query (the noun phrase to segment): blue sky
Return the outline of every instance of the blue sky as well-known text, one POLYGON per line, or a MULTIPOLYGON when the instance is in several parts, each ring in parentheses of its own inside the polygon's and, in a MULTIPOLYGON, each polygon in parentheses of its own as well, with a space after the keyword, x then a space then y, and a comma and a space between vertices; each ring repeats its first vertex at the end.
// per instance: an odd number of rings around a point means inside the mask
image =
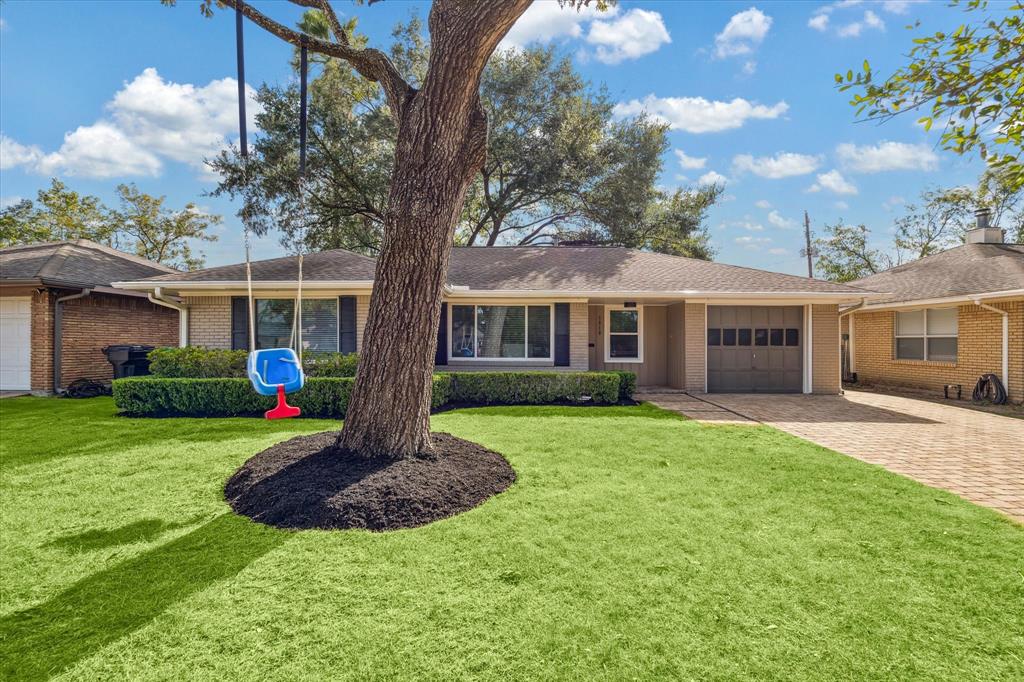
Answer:
MULTIPOLYGON (((672 125, 661 184, 669 189, 717 179, 726 183, 725 200, 712 211, 709 226, 720 261, 794 273, 806 272, 800 256, 802 211, 808 210, 815 230, 839 219, 870 226, 880 244, 888 239, 894 218, 927 187, 972 183, 984 167, 978 159, 946 153, 937 147, 938 133, 925 133, 910 116, 883 124, 857 123, 847 96, 834 90, 833 74, 869 61, 880 74, 901 65, 914 35, 957 27, 964 12, 940 2, 622 2, 609 13, 561 9, 551 0, 539 0, 514 28, 506 44, 552 42, 573 58, 581 72, 595 84, 605 84, 623 116, 643 110, 661 117, 672 125), (918 19, 920 28, 904 28, 918 19)), ((54 177, 112 204, 118 182, 135 182, 145 192, 167 195, 172 207, 192 201, 226 218, 217 243, 200 245, 209 265, 237 262, 243 258, 241 227, 230 201, 203 196, 215 185, 201 160, 237 137, 233 16, 225 11, 203 20, 192 1, 167 9, 156 1, 118 2, 9 0, 0 5, 0 198, 5 205, 19 198, 31 198, 54 177)), ((246 73, 249 86, 288 80, 290 47, 251 24, 246 25, 246 73)), ((357 16, 372 45, 387 46, 391 27, 414 12, 425 18, 429 3, 390 0, 369 6, 334 0, 338 13, 357 16)), ((301 10, 284 2, 253 3, 282 22, 294 24, 301 10)), ((258 258, 284 254, 274 234, 256 244, 258 258)))

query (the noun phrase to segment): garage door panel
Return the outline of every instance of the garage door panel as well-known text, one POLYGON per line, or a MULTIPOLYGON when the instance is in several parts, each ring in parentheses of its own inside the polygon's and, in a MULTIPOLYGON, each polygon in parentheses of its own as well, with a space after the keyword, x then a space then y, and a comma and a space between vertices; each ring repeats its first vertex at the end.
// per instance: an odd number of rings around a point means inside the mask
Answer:
POLYGON ((803 382, 802 353, 803 333, 803 309, 799 306, 707 306, 708 329, 717 331, 709 334, 708 357, 708 390, 712 392, 800 392, 803 382))
POLYGON ((0 390, 29 390, 31 382, 31 302, 29 298, 0 298, 0 390))

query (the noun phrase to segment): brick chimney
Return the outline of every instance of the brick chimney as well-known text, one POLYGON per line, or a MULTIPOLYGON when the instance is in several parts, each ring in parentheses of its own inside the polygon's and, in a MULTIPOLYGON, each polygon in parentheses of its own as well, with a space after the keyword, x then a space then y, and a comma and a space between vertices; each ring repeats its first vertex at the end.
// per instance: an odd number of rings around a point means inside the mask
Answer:
POLYGON ((1003 231, 999 228, 994 226, 990 226, 990 222, 991 214, 990 209, 984 207, 976 210, 975 213, 977 224, 975 228, 967 232, 966 241, 969 244, 979 243, 996 244, 1000 244, 1004 243, 1003 231))

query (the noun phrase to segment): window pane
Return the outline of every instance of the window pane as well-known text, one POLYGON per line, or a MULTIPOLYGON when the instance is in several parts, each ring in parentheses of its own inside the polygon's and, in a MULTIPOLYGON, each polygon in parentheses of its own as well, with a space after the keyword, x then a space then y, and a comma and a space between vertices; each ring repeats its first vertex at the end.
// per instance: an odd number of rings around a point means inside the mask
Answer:
POLYGON ((760 328, 755 330, 754 338, 755 342, 755 346, 768 346, 768 329, 760 328))
POLYGON ((784 329, 778 329, 774 328, 770 330, 770 344, 773 346, 783 346, 784 329))
POLYGON ((722 340, 722 344, 725 346, 735 346, 736 344, 737 330, 733 328, 727 328, 722 330, 723 337, 722 340))
POLYGON ((928 359, 934 361, 956 362, 957 357, 957 337, 930 337, 928 340, 928 359))
POLYGON ((615 333, 621 332, 628 333, 634 333, 638 332, 638 310, 633 309, 629 310, 614 310, 610 311, 610 332, 615 333))
POLYGON ((474 356, 474 306, 454 305, 451 308, 452 319, 451 336, 451 357, 456 358, 474 356))
POLYGON ((738 346, 750 346, 752 339, 752 330, 748 328, 738 329, 738 346))
POLYGON ((551 356, 550 337, 551 330, 550 321, 550 308, 546 306, 530 306, 528 310, 528 353, 530 358, 547 358, 551 356))
POLYGON ((927 332, 929 336, 935 335, 944 336, 957 336, 958 310, 955 308, 947 308, 945 309, 929 309, 927 312, 927 332))
POLYGON ((302 346, 305 351, 318 352, 338 352, 338 299, 324 299, 302 300, 302 346))
POLYGON ((621 335, 615 334, 611 334, 609 341, 609 356, 612 358, 638 358, 638 336, 633 334, 625 334, 621 335))
POLYGON ((291 332, 293 323, 294 301, 290 299, 264 299, 256 301, 256 324, 257 348, 282 348, 289 347, 291 340, 291 332))
POLYGON ((785 331, 785 346, 799 346, 799 329, 795 328, 787 328, 785 331))
POLYGON ((896 355, 897 359, 924 360, 924 339, 921 337, 910 337, 908 338, 900 338, 896 339, 896 355))
POLYGON ((525 306, 477 306, 477 357, 486 358, 522 358, 526 357, 525 332, 525 306))
POLYGON ((924 334, 924 311, 911 311, 907 312, 896 312, 896 336, 920 336, 924 334))
POLYGON ((717 346, 721 345, 721 330, 718 328, 707 328, 707 344, 710 346, 717 346))

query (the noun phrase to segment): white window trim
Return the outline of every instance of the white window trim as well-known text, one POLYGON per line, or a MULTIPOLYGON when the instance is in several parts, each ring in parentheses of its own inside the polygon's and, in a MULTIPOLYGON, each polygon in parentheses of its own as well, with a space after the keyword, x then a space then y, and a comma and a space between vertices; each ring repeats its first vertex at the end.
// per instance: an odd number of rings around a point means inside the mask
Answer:
MULTIPOLYGON (((604 315, 604 363, 619 364, 642 364, 644 352, 644 320, 643 305, 638 304, 634 307, 627 307, 623 305, 606 305, 604 315), (610 316, 612 311, 634 311, 638 313, 637 324, 638 328, 636 333, 638 348, 638 358, 632 358, 610 357, 610 338, 612 334, 610 327, 610 316)), ((616 333, 620 335, 632 335, 632 333, 616 333)))
POLYGON ((555 316, 554 303, 512 302, 500 302, 496 303, 488 300, 470 301, 459 300, 458 302, 448 301, 449 308, 447 315, 446 352, 449 364, 465 362, 499 364, 510 363, 535 364, 548 364, 554 362, 555 340, 555 316), (478 347, 477 310, 478 306, 524 307, 524 323, 525 327, 524 340, 524 357, 477 357, 475 354, 478 347), (452 337, 454 310, 455 306, 467 306, 473 308, 473 333, 474 357, 452 356, 452 337), (529 327, 529 307, 547 307, 549 311, 549 354, 545 357, 528 357, 529 345, 527 336, 529 327))
POLYGON ((940 363, 957 363, 959 358, 959 309, 955 307, 957 322, 957 331, 956 335, 942 334, 928 334, 928 310, 936 310, 940 308, 922 308, 923 314, 923 327, 922 334, 904 335, 898 334, 898 316, 902 313, 918 312, 918 310, 912 310, 894 311, 893 322, 893 359, 897 361, 940 363), (931 338, 940 339, 957 339, 957 349, 956 356, 952 359, 930 359, 929 342, 931 338), (902 338, 923 338, 923 355, 922 359, 912 358, 902 358, 898 356, 898 341, 902 338))
MULTIPOLYGON (((341 325, 340 312, 341 312, 339 296, 307 296, 303 295, 302 301, 321 300, 332 300, 335 304, 335 311, 336 323, 340 334, 341 325)), ((258 309, 258 301, 265 300, 290 300, 294 302, 298 300, 297 296, 272 296, 264 297, 254 296, 252 308, 254 312, 258 309)), ((257 338, 254 340, 258 346, 259 331, 258 319, 253 321, 253 329, 257 338)), ((330 352, 340 353, 340 338, 337 339, 338 345, 335 351, 325 351, 330 352)), ((304 348, 302 352, 319 352, 317 351, 308 351, 304 348)), ((291 326, 294 327, 294 318, 291 326)))

